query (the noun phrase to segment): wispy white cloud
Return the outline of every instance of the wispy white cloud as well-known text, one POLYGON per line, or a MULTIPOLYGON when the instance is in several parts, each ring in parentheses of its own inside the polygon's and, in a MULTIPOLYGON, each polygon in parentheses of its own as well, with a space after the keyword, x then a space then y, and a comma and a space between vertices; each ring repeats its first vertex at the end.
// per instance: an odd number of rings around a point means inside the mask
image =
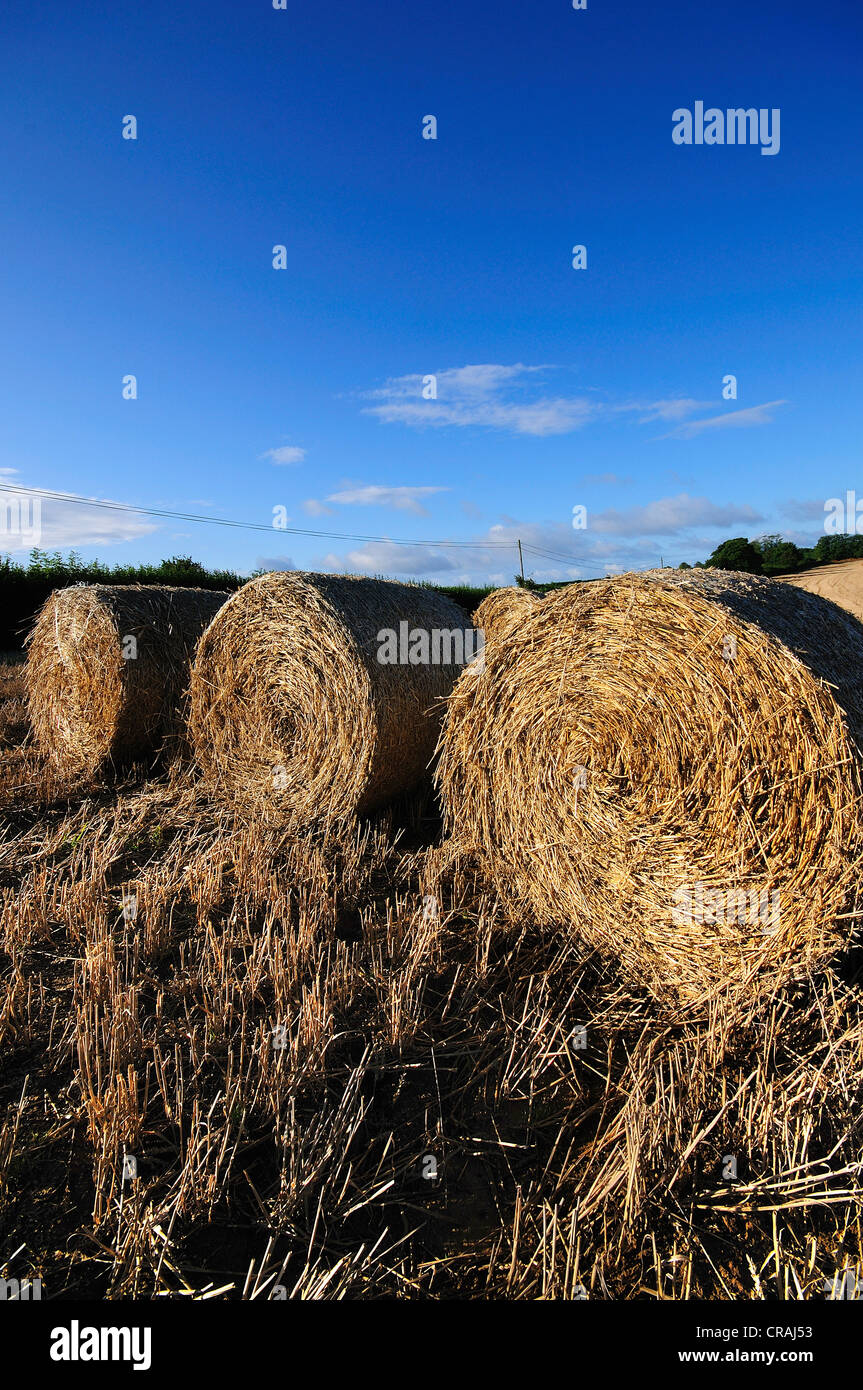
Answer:
MULTIPOLYGON (((459 398, 487 398, 498 394, 504 386, 514 383, 526 376, 556 369, 553 364, 535 365, 517 364, 481 364, 445 369, 433 374, 439 395, 442 387, 446 393, 459 398)), ((365 399, 380 399, 388 402, 397 399, 412 399, 421 394, 425 379, 422 374, 410 374, 395 378, 391 378, 381 387, 362 393, 365 399)))
POLYGON ((628 407, 640 413, 639 423, 645 424, 657 421, 681 421, 701 410, 711 408, 716 403, 712 401, 699 401, 692 398, 683 397, 663 399, 648 403, 638 403, 628 407))
POLYGON ((399 423, 416 427, 482 427, 541 437, 568 433, 580 428, 596 413, 597 405, 587 397, 545 396, 531 400, 519 398, 535 375, 553 369, 550 365, 536 366, 517 364, 480 364, 443 370, 435 374, 437 398, 428 400, 423 398, 424 378, 420 373, 391 379, 381 388, 365 393, 363 397, 381 402, 362 409, 385 423, 399 423))
POLYGON ((560 523, 525 523, 509 519, 488 528, 485 534, 469 544, 456 547, 406 546, 387 541, 370 543, 341 554, 331 553, 321 558, 322 568, 351 573, 386 574, 411 578, 446 578, 447 582, 511 584, 518 569, 517 538, 523 541, 525 570, 538 580, 570 580, 597 577, 626 568, 642 568, 659 562, 660 546, 647 540, 611 541, 572 531, 571 525, 560 523), (535 549, 554 553, 534 554, 535 549))
POLYGON ((296 570, 298 567, 292 558, 285 556, 273 557, 259 556, 256 561, 254 568, 258 570, 273 571, 289 571, 296 570))
POLYGON ((659 499, 645 505, 619 510, 612 508, 589 516, 589 527, 593 532, 623 536, 665 536, 678 535, 691 528, 715 527, 762 522, 764 517, 748 505, 729 504, 720 506, 703 497, 692 497, 684 492, 674 497, 659 499))
MULTIPOLYGON (((28 551, 33 547, 63 550, 98 545, 121 544, 148 536, 160 529, 160 524, 144 516, 96 505, 97 499, 83 497, 76 501, 39 497, 23 485, 12 493, 6 491, 0 492, 0 552, 9 553, 28 551), (14 499, 20 499, 20 507, 14 506, 14 499)), ((106 502, 114 499, 98 499, 106 502)))
POLYGON ((350 487, 328 495, 327 502, 346 505, 387 507, 421 516, 428 516, 429 512, 423 505, 423 499, 451 489, 443 486, 391 486, 369 485, 368 486, 350 487))
POLYGON ((780 504, 778 509, 781 514, 799 521, 810 521, 817 520, 823 523, 826 513, 825 505, 826 497, 821 499, 809 500, 790 499, 780 504))
POLYGON ((788 403, 787 400, 776 400, 741 410, 733 411, 701 419, 686 422, 661 438, 691 438, 703 431, 730 428, 747 428, 772 423, 773 411, 788 403))
POLYGON ((588 474, 583 476, 581 480, 582 484, 586 486, 630 486, 634 480, 629 476, 622 477, 614 473, 607 472, 600 474, 588 474))
POLYGON ((529 522, 506 516, 457 547, 406 546, 387 541, 369 543, 344 553, 332 553, 322 558, 322 567, 341 571, 435 579, 444 575, 451 582, 510 584, 518 567, 518 539, 522 541, 526 572, 538 580, 573 580, 653 567, 673 559, 702 559, 734 527, 753 536, 765 518, 752 507, 733 503, 722 504, 683 493, 635 507, 588 512, 587 529, 574 530, 570 518, 551 522, 529 522))
POLYGON ((275 465, 293 465, 302 462, 306 455, 306 449, 296 446, 283 446, 268 450, 259 456, 262 459, 270 459, 275 465))
POLYGON ((400 545, 392 542, 382 541, 369 543, 342 556, 330 554, 325 557, 325 568, 347 573, 390 574, 417 577, 450 574, 459 567, 457 561, 445 550, 433 547, 400 545))
POLYGON ((373 402, 362 409, 385 423, 398 423, 411 427, 480 427, 539 437, 569 434, 597 421, 637 415, 639 424, 672 423, 677 427, 662 438, 689 438, 711 429, 750 427, 771 422, 773 412, 787 401, 777 401, 698 419, 690 418, 714 407, 715 403, 685 396, 613 403, 601 399, 598 393, 574 395, 542 393, 541 374, 563 370, 551 364, 535 365, 486 363, 442 370, 433 375, 437 397, 425 400, 423 392, 429 389, 428 378, 417 373, 389 379, 382 387, 361 394, 361 398, 373 402))

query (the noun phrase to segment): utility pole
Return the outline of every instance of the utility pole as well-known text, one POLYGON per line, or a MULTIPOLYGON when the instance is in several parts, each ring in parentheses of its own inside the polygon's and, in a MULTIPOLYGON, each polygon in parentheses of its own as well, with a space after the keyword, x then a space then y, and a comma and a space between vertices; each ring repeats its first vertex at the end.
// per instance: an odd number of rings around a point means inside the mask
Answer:
POLYGON ((517 540, 518 548, 520 567, 522 584, 524 584, 525 579, 523 561, 522 544, 520 538, 517 540))

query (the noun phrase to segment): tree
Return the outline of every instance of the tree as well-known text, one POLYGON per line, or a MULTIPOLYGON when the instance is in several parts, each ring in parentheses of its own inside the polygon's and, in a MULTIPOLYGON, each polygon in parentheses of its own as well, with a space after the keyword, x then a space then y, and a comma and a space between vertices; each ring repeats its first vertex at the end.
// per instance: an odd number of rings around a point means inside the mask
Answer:
POLYGON ((762 573, 762 556, 758 549, 745 537, 730 538, 721 543, 708 558, 705 566, 757 574, 762 573))
POLYGON ((771 534, 756 538, 752 543, 761 555, 763 572, 777 574, 790 573, 801 567, 805 560, 805 552, 796 545, 779 534, 771 534))
POLYGON ((822 535, 812 550, 811 555, 813 562, 818 565, 832 563, 851 558, 863 558, 863 536, 844 534, 822 535))
POLYGON ((167 579, 186 581, 195 579, 206 578, 207 572, 203 565, 188 556, 176 556, 161 561, 158 572, 167 579))

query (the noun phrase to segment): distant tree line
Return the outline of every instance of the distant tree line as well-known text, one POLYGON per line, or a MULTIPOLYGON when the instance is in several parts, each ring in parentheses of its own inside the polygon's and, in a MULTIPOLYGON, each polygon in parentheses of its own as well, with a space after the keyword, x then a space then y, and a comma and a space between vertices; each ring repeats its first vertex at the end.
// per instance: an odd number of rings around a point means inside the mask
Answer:
MULTIPOLYGON (((706 560, 697 562, 693 566, 684 561, 677 567, 682 570, 697 568, 715 568, 774 576, 795 573, 852 558, 863 558, 863 535, 839 534, 822 535, 812 548, 801 547, 775 533, 750 539, 743 537, 730 538, 720 543, 706 560)), ((561 582, 539 583, 516 574, 514 578, 517 585, 540 592, 546 592, 562 586, 561 582)))
MULTIPOLYGON (((822 535, 812 548, 803 548, 777 534, 769 534, 750 540, 744 537, 731 538, 722 542, 704 562, 697 562, 696 568, 713 567, 771 576, 794 573, 852 558, 863 558, 863 535, 840 534, 822 535)), ((688 569, 693 567, 684 562, 678 568, 688 569)))
MULTIPOLYGON (((33 549, 26 565, 0 555, 0 652, 20 651, 40 608, 53 590, 77 584, 161 584, 233 591, 241 587, 249 577, 229 570, 210 570, 188 556, 176 556, 155 564, 136 565, 118 564, 111 566, 98 561, 84 562, 75 550, 66 555, 33 549)), ((470 614, 491 588, 459 585, 440 589, 470 614)))
MULTIPOLYGON (((98 561, 84 562, 75 550, 66 555, 33 549, 26 565, 0 555, 0 651, 19 651, 40 607, 54 589, 80 583, 97 584, 162 584, 234 591, 249 578, 229 570, 209 570, 189 556, 176 556, 151 565, 107 565, 98 561)), ((821 536, 813 548, 802 548, 776 534, 754 538, 736 537, 723 541, 704 562, 696 562, 695 568, 715 567, 767 575, 792 573, 850 558, 863 558, 863 536, 843 534, 821 536)), ((433 586, 456 602, 469 615, 490 591, 489 586, 433 586)), ((540 583, 516 575, 513 582, 544 593, 571 581, 540 583)), ((679 569, 694 568, 684 561, 679 569)))

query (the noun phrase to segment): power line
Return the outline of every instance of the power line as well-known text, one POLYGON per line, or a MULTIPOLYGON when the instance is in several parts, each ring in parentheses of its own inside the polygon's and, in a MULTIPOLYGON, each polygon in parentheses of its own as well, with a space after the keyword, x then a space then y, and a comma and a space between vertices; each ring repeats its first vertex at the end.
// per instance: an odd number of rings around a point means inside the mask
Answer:
POLYGON ((513 549, 516 541, 463 541, 410 539, 359 534, 339 533, 292 527, 275 527, 271 524, 244 522, 221 518, 87 498, 72 494, 43 489, 0 483, 0 491, 24 493, 49 500, 68 502, 80 505, 137 514, 272 533, 277 532, 296 535, 329 539, 385 543, 410 546, 451 547, 476 549, 492 547, 513 549))
POLYGON ((525 551, 548 558, 564 561, 567 563, 581 566, 581 560, 577 557, 573 555, 566 555, 559 552, 552 552, 544 547, 536 546, 529 542, 524 542, 523 544, 525 551))
MULTIPOLYGON (((320 539, 466 550, 479 550, 493 548, 510 550, 518 547, 519 539, 461 541, 412 539, 355 533, 339 533, 292 527, 275 527, 271 524, 257 523, 109 501, 51 490, 0 482, 0 492, 25 494, 52 501, 57 501, 137 515, 143 515, 261 532, 270 534, 274 532, 320 539)), ((580 569, 589 569, 576 556, 566 555, 524 542, 523 550, 541 557, 575 566, 580 569)), ((597 577, 604 577, 605 572, 594 570, 597 577)))
POLYGON ((607 577, 607 572, 603 570, 598 570, 591 566, 586 566, 578 556, 569 556, 543 549, 524 542, 522 546, 525 550, 541 557, 570 565, 592 574, 596 577, 607 577))

